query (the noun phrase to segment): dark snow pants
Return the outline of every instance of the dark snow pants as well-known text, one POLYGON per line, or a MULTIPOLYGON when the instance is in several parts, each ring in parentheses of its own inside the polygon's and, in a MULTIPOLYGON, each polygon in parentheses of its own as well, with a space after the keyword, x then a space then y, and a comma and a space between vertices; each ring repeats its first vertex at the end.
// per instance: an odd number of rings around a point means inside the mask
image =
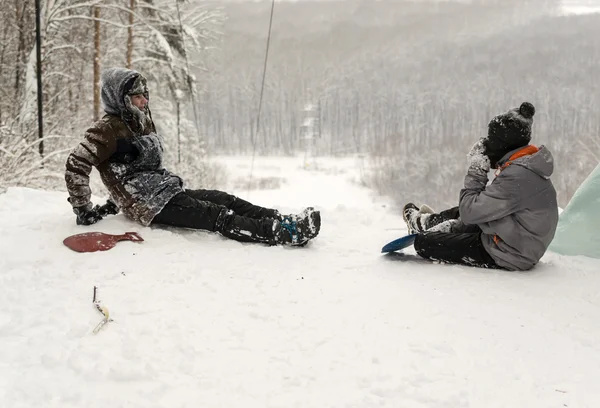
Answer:
POLYGON ((459 209, 457 206, 452 208, 448 209, 441 212, 432 214, 427 220, 425 224, 425 229, 431 228, 443 222, 451 220, 456 220, 460 218, 459 209))
POLYGON ((177 227, 196 229, 218 232, 227 237, 242 242, 256 242, 273 244, 274 239, 273 224, 278 215, 277 210, 260 207, 225 192, 214 190, 186 190, 172 198, 158 215, 154 218, 153 223, 177 227))
MULTIPOLYGON (((432 260, 455 264, 461 264, 485 268, 499 268, 493 259, 489 254, 484 247, 481 239, 482 231, 477 225, 469 225, 461 224, 458 231, 450 232, 424 232, 417 235, 414 245, 417 254, 424 258, 432 260)), ((427 221, 427 228, 430 228, 442 222, 455 219, 459 219, 459 213, 458 206, 437 214, 432 214, 427 221)))

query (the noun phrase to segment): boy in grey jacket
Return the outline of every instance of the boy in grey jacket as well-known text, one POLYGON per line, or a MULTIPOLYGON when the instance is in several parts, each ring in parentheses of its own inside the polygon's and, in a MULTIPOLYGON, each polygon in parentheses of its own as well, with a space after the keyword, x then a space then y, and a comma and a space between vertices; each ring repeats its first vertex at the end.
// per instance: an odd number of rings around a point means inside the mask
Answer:
POLYGON ((490 268, 500 268, 510 270, 528 270, 535 266, 544 254, 553 238, 558 221, 558 209, 556 192, 550 179, 553 169, 553 156, 546 147, 529 145, 535 107, 525 101, 520 107, 494 117, 489 124, 487 137, 479 140, 468 154, 469 166, 460 195, 459 206, 439 213, 434 213, 426 207, 420 209, 410 202, 403 208, 403 215, 411 233, 418 233, 414 245, 418 254, 426 259, 490 268), (494 181, 487 186, 489 168, 496 169, 494 181))

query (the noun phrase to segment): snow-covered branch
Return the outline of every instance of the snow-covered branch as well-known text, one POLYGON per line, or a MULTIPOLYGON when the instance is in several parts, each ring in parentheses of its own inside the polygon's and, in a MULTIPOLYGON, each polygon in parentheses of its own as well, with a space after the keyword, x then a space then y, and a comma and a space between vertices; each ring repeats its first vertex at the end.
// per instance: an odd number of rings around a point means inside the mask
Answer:
POLYGON ((123 24, 117 23, 113 21, 101 18, 97 18, 83 15, 71 15, 63 17, 55 17, 52 22, 66 22, 74 20, 79 20, 98 21, 105 24, 119 28, 126 29, 130 26, 123 24))

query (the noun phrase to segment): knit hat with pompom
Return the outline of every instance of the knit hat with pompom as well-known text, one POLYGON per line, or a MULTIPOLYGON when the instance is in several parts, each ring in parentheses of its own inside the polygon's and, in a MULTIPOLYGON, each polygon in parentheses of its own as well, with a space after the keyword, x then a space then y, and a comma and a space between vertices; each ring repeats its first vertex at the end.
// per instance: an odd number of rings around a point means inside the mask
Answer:
POLYGON ((507 153, 520 147, 527 146, 531 140, 531 132, 535 110, 534 106, 528 102, 523 102, 519 108, 512 109, 505 113, 495 116, 490 122, 488 126, 488 136, 484 143, 485 153, 490 159, 491 166, 496 167, 497 162, 507 153))

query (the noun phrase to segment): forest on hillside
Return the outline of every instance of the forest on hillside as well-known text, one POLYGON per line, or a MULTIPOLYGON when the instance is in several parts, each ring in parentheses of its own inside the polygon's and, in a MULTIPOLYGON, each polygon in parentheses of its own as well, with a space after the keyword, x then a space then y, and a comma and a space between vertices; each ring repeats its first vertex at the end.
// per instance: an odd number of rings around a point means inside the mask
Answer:
POLYGON ((208 145, 216 152, 274 152, 288 154, 304 150, 303 130, 304 108, 308 103, 319 107, 318 155, 368 154, 372 159, 365 183, 402 201, 415 200, 443 206, 456 202, 465 169, 465 156, 471 145, 486 132, 491 117, 530 100, 536 107, 534 143, 549 145, 556 157, 555 181, 563 206, 600 158, 598 109, 600 97, 595 67, 600 57, 600 15, 556 16, 556 1, 482 1, 473 3, 389 1, 350 1, 276 3, 260 129, 254 136, 270 2, 249 3, 241 2, 227 3, 223 9, 226 17, 220 47, 207 62, 202 118, 208 145))

